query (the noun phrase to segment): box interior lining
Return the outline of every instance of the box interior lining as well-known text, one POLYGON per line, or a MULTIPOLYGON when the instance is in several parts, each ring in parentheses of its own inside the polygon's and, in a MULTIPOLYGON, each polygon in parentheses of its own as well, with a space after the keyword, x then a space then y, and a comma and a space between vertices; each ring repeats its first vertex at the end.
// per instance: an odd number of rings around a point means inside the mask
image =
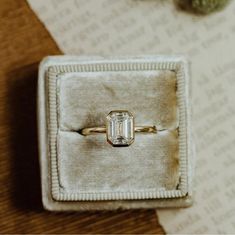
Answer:
MULTIPOLYGON (((65 72, 58 70, 58 66, 52 69, 51 75, 49 74, 49 90, 54 89, 49 98, 49 110, 52 101, 56 96, 56 130, 55 137, 56 151, 55 155, 57 171, 53 179, 57 179, 57 185, 54 189, 56 200, 111 200, 145 198, 172 197, 183 196, 179 193, 181 172, 179 154, 179 134, 180 112, 177 94, 177 72, 173 69, 155 69, 131 71, 79 71, 75 69, 65 72), (104 126, 106 116, 110 111, 115 109, 129 110, 135 117, 136 125, 156 125, 160 131, 156 134, 136 134, 134 143, 126 148, 114 148, 106 142, 106 135, 100 135, 84 137, 77 132, 82 127, 104 126)), ((49 124, 54 117, 50 111, 49 124)))

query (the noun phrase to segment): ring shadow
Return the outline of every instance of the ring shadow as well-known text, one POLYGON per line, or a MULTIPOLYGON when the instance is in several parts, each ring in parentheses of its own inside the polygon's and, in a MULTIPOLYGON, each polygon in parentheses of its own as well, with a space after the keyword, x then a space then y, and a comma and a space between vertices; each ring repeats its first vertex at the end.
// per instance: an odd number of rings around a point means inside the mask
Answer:
POLYGON ((8 107, 8 118, 11 126, 10 141, 10 145, 12 153, 10 161, 12 172, 11 182, 12 194, 11 196, 13 204, 18 208, 33 211, 31 210, 42 211, 41 195, 40 178, 37 143, 37 129, 36 106, 37 82, 37 72, 38 64, 32 64, 12 71, 8 75, 7 84, 9 89, 7 97, 8 107))

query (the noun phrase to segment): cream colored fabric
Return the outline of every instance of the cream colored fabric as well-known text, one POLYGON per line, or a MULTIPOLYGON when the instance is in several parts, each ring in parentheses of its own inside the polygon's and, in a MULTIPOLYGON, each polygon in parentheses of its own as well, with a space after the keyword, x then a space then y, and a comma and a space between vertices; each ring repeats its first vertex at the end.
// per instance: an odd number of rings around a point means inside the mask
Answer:
POLYGON ((178 124, 177 114, 176 81, 175 72, 169 71, 139 71, 133 72, 128 71, 124 72, 78 73, 68 73, 60 76, 58 92, 59 107, 58 108, 60 130, 58 134, 58 158, 60 185, 66 193, 83 192, 124 192, 153 189, 154 190, 170 190, 175 189, 179 181, 178 140, 178 134, 177 130, 178 124), (84 127, 101 126, 105 125, 105 117, 112 110, 129 110, 135 117, 136 125, 157 125, 160 131, 156 134, 136 134, 135 142, 129 147, 125 148, 115 148, 107 143, 105 135, 89 136, 85 137, 74 131, 84 127))
POLYGON ((144 208, 178 206, 189 206, 192 202, 192 144, 190 126, 190 117, 187 62, 181 56, 149 56, 109 58, 88 57, 58 56, 45 58, 40 65, 38 98, 39 110, 39 143, 42 183, 43 203, 45 208, 51 210, 77 210, 131 208, 144 208), (85 137, 80 135, 77 130, 86 126, 92 126, 103 125, 108 112, 114 109, 126 109, 136 115, 136 125, 157 125, 159 129, 158 134, 137 134, 135 142, 128 148, 114 148, 106 142, 105 135, 89 136, 85 137))
POLYGON ((58 98, 60 102, 59 112, 60 118, 60 128, 63 130, 77 130, 84 127, 104 125, 106 116, 111 110, 128 110, 134 114, 136 125, 156 125, 160 129, 176 129, 178 126, 176 88, 176 76, 175 72, 169 71, 123 71, 121 72, 69 73, 61 75, 60 80, 60 86, 58 98))

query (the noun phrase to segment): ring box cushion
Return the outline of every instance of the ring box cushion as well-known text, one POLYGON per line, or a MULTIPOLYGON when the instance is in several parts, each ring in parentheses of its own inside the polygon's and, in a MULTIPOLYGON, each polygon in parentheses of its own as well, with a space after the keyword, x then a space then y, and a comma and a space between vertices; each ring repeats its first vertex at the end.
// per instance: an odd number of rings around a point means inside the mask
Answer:
POLYGON ((140 208, 176 206, 186 206, 191 204, 191 163, 190 159, 191 151, 190 114, 188 106, 188 85, 187 62, 181 57, 124 57, 116 58, 76 57, 59 56, 46 58, 41 64, 39 74, 39 120, 40 155, 42 179, 43 198, 44 206, 49 210, 110 209, 123 208, 140 208), (78 133, 79 129, 86 127, 104 126, 107 114, 113 110, 128 110, 135 116, 135 126, 149 126, 156 125, 158 130, 157 134, 146 134, 136 133, 134 142, 131 146, 116 148, 107 143, 105 134, 83 136, 78 133))

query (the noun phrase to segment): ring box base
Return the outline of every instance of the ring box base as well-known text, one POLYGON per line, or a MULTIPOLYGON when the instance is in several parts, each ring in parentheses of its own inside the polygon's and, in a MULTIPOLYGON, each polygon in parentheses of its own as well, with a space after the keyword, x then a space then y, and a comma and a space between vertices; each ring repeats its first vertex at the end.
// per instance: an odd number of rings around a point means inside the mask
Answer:
POLYGON ((78 210, 103 210, 174 207, 186 207, 192 205, 192 190, 193 160, 194 156, 190 120, 191 113, 190 105, 188 62, 181 56, 149 56, 104 58, 99 57, 54 56, 45 58, 40 64, 38 86, 38 108, 39 140, 41 175, 43 204, 46 209, 53 211, 78 210), (123 109, 133 112, 139 125, 156 125, 160 131, 155 135, 137 135, 134 143, 126 148, 114 148, 107 143, 105 135, 101 135, 85 137, 78 134, 77 130, 85 127, 102 126, 109 111, 123 109))

